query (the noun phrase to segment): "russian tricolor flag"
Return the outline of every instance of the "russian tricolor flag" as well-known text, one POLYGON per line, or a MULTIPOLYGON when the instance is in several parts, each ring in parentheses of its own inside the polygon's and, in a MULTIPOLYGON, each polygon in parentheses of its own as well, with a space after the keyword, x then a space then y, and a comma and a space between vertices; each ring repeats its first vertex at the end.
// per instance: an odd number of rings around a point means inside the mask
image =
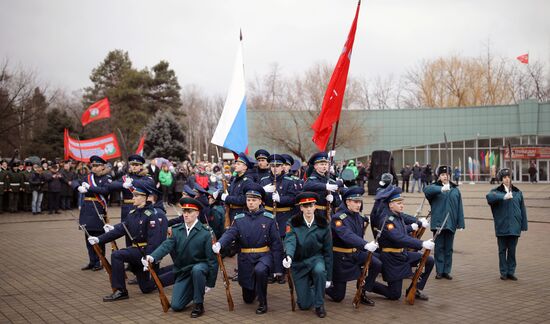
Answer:
POLYGON ((245 79, 244 74, 244 67, 242 45, 242 35, 241 33, 232 79, 222 113, 212 139, 211 143, 231 150, 235 152, 246 152, 248 144, 248 138, 246 108, 245 79))

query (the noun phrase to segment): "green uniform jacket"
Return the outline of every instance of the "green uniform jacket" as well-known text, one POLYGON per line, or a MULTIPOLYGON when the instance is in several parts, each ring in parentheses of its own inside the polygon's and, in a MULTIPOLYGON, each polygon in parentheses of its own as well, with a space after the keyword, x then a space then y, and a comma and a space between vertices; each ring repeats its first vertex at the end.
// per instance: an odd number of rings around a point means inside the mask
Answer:
POLYGON ((312 226, 308 228, 301 212, 291 218, 287 224, 286 233, 284 241, 284 247, 287 255, 293 259, 292 268, 296 277, 301 278, 311 271, 317 262, 324 262, 326 271, 327 281, 332 281, 332 271, 333 261, 331 229, 326 219, 316 214, 312 226))
POLYGON ((7 190, 8 186, 8 171, 0 168, 0 195, 3 195, 6 190, 7 190))
POLYGON ((520 236, 522 231, 527 231, 528 226, 526 210, 522 193, 520 190, 512 185, 512 199, 504 200, 504 196, 506 193, 504 185, 500 185, 489 192, 486 196, 487 201, 491 208, 494 220, 495 232, 496 236, 520 236))
POLYGON ((8 175, 9 181, 9 185, 8 187, 14 192, 20 192, 24 183, 24 177, 22 173, 21 172, 9 171, 8 175))
POLYGON ((451 191, 445 192, 441 191, 443 184, 439 181, 438 181, 424 188, 425 195, 431 206, 432 217, 430 222, 431 224, 431 230, 437 230, 442 224, 448 212, 449 212, 449 217, 444 227, 444 229, 452 230, 453 234, 459 228, 465 229, 465 224, 463 210, 463 206, 460 192, 456 184, 450 182, 451 191))
POLYGON ((188 238, 185 223, 172 227, 172 236, 165 240, 151 255, 156 261, 160 261, 164 256, 171 252, 176 252, 172 254, 174 265, 173 271, 177 282, 190 276, 192 268, 196 263, 208 263, 209 271, 206 280, 206 286, 213 288, 216 282, 218 267, 217 261, 212 250, 211 233, 209 227, 197 222, 191 231, 188 238))

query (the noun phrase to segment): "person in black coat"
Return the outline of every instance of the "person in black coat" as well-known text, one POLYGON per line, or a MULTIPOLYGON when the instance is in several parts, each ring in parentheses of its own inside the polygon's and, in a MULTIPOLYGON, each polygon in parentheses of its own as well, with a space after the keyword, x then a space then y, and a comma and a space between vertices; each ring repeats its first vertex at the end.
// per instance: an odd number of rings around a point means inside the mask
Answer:
POLYGON ((59 214, 59 209, 60 195, 62 188, 62 181, 63 175, 59 171, 57 164, 55 164, 50 167, 50 173, 47 173, 45 179, 48 185, 48 210, 50 215, 54 213, 59 214))

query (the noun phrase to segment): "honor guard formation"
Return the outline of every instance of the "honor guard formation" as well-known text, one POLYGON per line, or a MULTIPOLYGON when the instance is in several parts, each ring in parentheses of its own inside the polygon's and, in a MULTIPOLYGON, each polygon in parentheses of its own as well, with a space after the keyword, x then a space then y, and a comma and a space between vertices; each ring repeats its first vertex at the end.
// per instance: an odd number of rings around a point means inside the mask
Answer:
MULTIPOLYGON (((294 159, 289 154, 272 154, 262 149, 255 152, 255 160, 243 153, 236 155, 234 165, 217 166, 217 174, 203 169, 194 177, 186 177, 184 182, 166 165, 147 164, 141 155, 130 155, 123 167, 113 171, 105 160, 98 156, 90 157, 88 165, 74 171, 70 161, 65 161, 61 166, 13 160, 1 161, 0 180, 3 207, 13 213, 19 208, 41 214, 42 194, 36 189, 48 185, 48 209, 52 214, 60 209, 69 209, 74 199, 78 200, 79 211, 78 224, 85 236, 88 262, 81 270, 106 270, 110 284, 102 301, 115 302, 130 298, 127 285, 136 283, 143 294, 157 291, 164 311, 180 312, 192 305, 190 317, 201 317, 207 309, 205 295, 215 287, 218 273, 222 275, 229 311, 235 308, 230 282, 238 283, 244 304, 257 303, 256 314, 260 315, 269 312, 269 284, 288 284, 292 310, 313 311, 320 319, 329 316, 325 308, 326 300, 337 303, 344 301, 349 281, 356 282, 352 291, 354 308, 363 305, 375 307, 374 294, 382 296, 390 302, 403 298, 407 304, 429 301, 429 280, 435 264, 435 280, 453 280, 453 245, 455 233, 465 228, 462 198, 457 182, 451 181, 453 170, 444 164, 435 169, 435 181, 423 186, 424 198, 415 215, 404 214, 405 199, 391 172, 381 174, 370 215, 365 213, 363 202, 365 193, 363 181, 356 182, 359 172, 354 163, 348 163, 343 170, 335 170, 331 156, 324 152, 314 153, 303 168, 297 168, 294 159), (119 192, 121 211, 119 224, 112 224, 108 216, 109 198, 119 192), (237 266, 229 275, 223 260, 237 255, 237 266), (171 192, 164 189, 167 177, 179 188, 171 192), (171 299, 163 292, 166 286, 173 286, 171 299), (420 215, 425 204, 431 207, 427 216, 420 215), (366 231, 372 231, 373 240, 366 240, 366 231), (109 261, 104 254, 107 246, 111 249, 109 261), (167 219, 168 212, 175 212, 178 217, 167 219), (117 246, 116 240, 123 237, 124 246, 117 246), (161 262, 169 254, 173 263, 161 262), (410 285, 403 287, 404 279, 411 279, 410 285)), ((509 169, 501 169, 497 175, 500 185, 487 193, 486 199, 494 218, 494 225, 498 243, 500 280, 517 280, 515 251, 521 232, 527 230, 527 217, 522 192, 512 183, 509 169)), ((414 174, 414 168, 400 173, 414 174)))

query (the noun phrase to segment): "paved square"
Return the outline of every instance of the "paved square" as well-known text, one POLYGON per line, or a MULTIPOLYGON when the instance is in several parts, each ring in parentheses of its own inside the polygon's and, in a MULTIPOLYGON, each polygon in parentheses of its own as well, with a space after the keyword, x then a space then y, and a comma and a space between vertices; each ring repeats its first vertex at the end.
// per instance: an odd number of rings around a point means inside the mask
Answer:
MULTIPOLYGON (((139 292, 138 286, 128 286, 130 299, 113 303, 103 303, 101 298, 111 292, 106 272, 79 271, 87 261, 83 237, 69 211, 60 215, 0 214, 0 245, 4 251, 0 259, 0 323, 163 323, 183 320, 208 323, 305 322, 344 322, 395 323, 399 322, 426 323, 550 323, 550 185, 518 184, 519 188, 524 192, 530 228, 519 240, 517 253, 519 282, 499 280, 497 245, 490 211, 484 196, 493 185, 460 185, 465 208, 466 230, 456 234, 452 281, 430 279, 424 291, 431 297, 428 302, 418 301, 411 307, 402 301, 390 301, 372 294, 376 302, 376 307, 360 306, 356 311, 351 304, 354 292, 354 282, 349 282, 346 299, 342 303, 326 302, 327 317, 321 320, 311 311, 291 312, 288 285, 273 284, 268 287, 269 313, 259 316, 254 313, 257 304, 247 305, 243 303, 239 285, 233 282, 231 288, 236 310, 228 313, 225 294, 220 274, 215 289, 205 296, 205 315, 198 319, 189 319, 190 309, 180 313, 171 312, 163 313, 156 292, 145 295, 139 292)), ((406 212, 413 214, 424 196, 409 192, 406 196, 406 212)), ((113 206, 109 211, 114 223, 118 221, 119 208, 113 206)), ((227 270, 232 273, 236 258, 225 260, 227 270)), ((364 212, 370 212, 373 197, 366 197, 364 212)), ((171 288, 166 288, 167 295, 171 295, 171 288)), ((369 229, 366 236, 371 240, 371 233, 369 229)))

